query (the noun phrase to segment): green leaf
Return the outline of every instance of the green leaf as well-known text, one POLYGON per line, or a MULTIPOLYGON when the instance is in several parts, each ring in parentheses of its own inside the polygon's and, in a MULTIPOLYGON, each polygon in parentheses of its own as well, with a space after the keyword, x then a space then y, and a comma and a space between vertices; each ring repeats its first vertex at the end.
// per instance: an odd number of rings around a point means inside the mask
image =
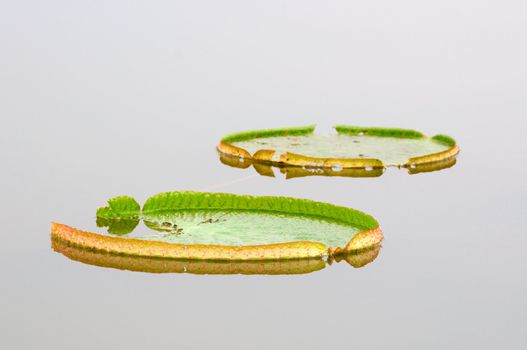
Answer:
POLYGON ((441 134, 440 134, 433 136, 432 139, 449 146, 452 147, 456 145, 456 141, 451 137, 447 135, 441 134))
POLYGON ((422 138, 426 137, 424 134, 418 131, 410 129, 393 128, 371 127, 362 127, 342 125, 335 126, 335 130, 339 133, 351 135, 366 135, 384 137, 409 138, 422 138))
POLYGON ((96 214, 97 218, 110 219, 132 219, 139 218, 140 214, 140 206, 137 201, 133 198, 128 196, 120 196, 108 200, 108 206, 99 208, 96 214))
POLYGON ((307 126, 286 128, 272 129, 255 130, 236 133, 225 136, 221 141, 230 143, 231 142, 239 142, 249 140, 255 138, 269 137, 284 136, 295 136, 311 134, 314 133, 315 125, 311 125, 307 126))
POLYGON ((303 199, 284 197, 237 195, 224 193, 203 193, 202 192, 167 192, 158 194, 151 197, 144 204, 142 212, 144 218, 182 211, 203 210, 233 210, 269 213, 278 213, 282 215, 287 215, 311 217, 328 221, 337 222, 366 229, 376 228, 378 224, 376 220, 369 215, 354 209, 303 199))

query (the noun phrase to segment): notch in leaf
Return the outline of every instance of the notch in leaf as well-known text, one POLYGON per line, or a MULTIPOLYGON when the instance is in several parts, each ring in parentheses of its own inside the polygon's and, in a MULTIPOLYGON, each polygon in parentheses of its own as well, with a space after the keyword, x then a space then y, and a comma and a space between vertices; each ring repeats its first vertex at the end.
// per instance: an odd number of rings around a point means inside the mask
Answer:
POLYGON ((120 196, 108 200, 108 206, 99 208, 96 213, 97 219, 97 227, 108 227, 108 233, 118 235, 124 235, 132 232, 139 223, 140 213, 140 206, 134 198, 127 196, 120 196))

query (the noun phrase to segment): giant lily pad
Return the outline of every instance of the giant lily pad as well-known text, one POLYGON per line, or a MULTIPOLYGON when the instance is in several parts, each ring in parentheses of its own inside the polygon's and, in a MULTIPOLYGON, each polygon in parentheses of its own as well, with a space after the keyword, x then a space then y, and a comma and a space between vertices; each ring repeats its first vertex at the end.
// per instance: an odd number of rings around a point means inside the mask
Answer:
POLYGON ((268 260, 336 257, 343 254, 374 248, 381 242, 383 235, 377 221, 369 215, 353 209, 309 200, 280 197, 259 197, 229 194, 188 192, 166 192, 147 199, 141 210, 132 197, 118 197, 109 201, 109 205, 97 210, 98 225, 108 226, 111 236, 78 230, 69 226, 56 223, 52 224, 52 238, 79 247, 100 251, 152 258, 162 258, 216 260, 268 260), (145 234, 123 233, 135 227, 137 218, 142 219, 149 231, 145 234), (114 227, 120 227, 116 235, 114 231, 114 227))
POLYGON ((246 168, 253 165, 260 175, 274 176, 271 166, 279 166, 288 178, 313 175, 336 176, 365 177, 381 176, 386 167, 408 168, 410 173, 415 173, 442 169, 454 165, 459 149, 454 139, 445 135, 427 136, 415 130, 387 128, 357 127, 340 125, 335 128, 336 134, 323 135, 314 133, 314 126, 295 128, 261 130, 238 133, 223 137, 217 148, 220 153, 220 160, 225 164, 241 168, 246 168))

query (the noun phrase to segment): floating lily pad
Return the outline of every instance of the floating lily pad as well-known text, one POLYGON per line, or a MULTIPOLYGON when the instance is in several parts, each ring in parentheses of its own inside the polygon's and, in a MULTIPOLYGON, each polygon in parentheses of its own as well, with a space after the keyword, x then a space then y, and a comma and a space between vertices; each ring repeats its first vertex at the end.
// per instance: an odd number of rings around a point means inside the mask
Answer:
POLYGON ((242 274, 247 275, 258 274, 263 275, 304 274, 321 270, 334 261, 345 261, 355 268, 360 268, 374 261, 380 252, 381 246, 377 245, 370 249, 338 255, 327 262, 321 259, 292 259, 253 261, 237 261, 185 260, 123 255, 79 247, 57 239, 52 239, 52 248, 70 259, 91 265, 122 270, 151 273, 180 273, 203 274, 242 274))
POLYGON ((266 260, 334 257, 347 253, 369 249, 378 245, 383 237, 377 221, 369 215, 353 209, 307 200, 282 197, 259 197, 229 194, 188 192, 169 192, 150 197, 139 212, 131 205, 119 205, 121 201, 131 203, 130 197, 118 197, 109 201, 109 205, 98 210, 98 223, 109 227, 108 233, 112 234, 113 222, 141 218, 148 229, 146 234, 131 234, 123 236, 105 235, 81 231, 65 225, 54 223, 52 227, 52 236, 57 239, 80 247, 119 254, 148 257, 186 259, 223 260, 266 260))
POLYGON ((411 173, 436 170, 452 166, 459 151, 454 139, 445 135, 439 135, 428 137, 417 131, 405 129, 340 126, 335 127, 336 134, 322 135, 314 133, 314 126, 296 128, 261 130, 238 133, 223 137, 218 146, 221 161, 231 166, 246 168, 252 165, 262 175, 271 176, 275 175, 269 166, 276 166, 286 169, 285 173, 290 177, 317 175, 332 176, 368 177, 382 175, 382 170, 387 167, 407 167, 411 173), (311 169, 321 169, 318 172, 311 169), (304 170, 294 170, 299 168, 304 170))

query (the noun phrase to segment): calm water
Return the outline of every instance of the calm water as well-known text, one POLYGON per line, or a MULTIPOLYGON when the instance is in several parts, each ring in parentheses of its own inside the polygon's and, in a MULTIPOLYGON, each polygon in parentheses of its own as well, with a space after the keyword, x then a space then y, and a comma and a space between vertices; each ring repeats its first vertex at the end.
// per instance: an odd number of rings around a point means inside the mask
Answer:
POLYGON ((497 349, 523 349, 527 340, 527 279, 525 210, 527 168, 525 160, 526 69, 524 8, 478 7, 466 14, 456 11, 460 2, 448 2, 431 10, 417 5, 411 14, 386 2, 390 12, 367 7, 365 17, 343 3, 328 8, 313 4, 250 6, 243 3, 220 5, 111 6, 105 3, 79 6, 64 2, 7 5, 0 17, 9 30, 0 31, 3 47, 0 87, 0 175, 2 226, 1 253, 0 346, 6 349, 98 349, 109 348, 258 349, 343 347, 369 349, 497 349), (342 263, 310 274, 290 276, 205 276, 186 274, 151 274, 104 268, 74 262, 52 250, 49 233, 51 220, 101 232, 95 225, 95 209, 115 195, 132 195, 141 203, 151 195, 168 190, 196 190, 300 197, 353 207, 375 216, 386 235, 377 260, 359 270, 342 263), (222 135, 247 129, 303 125, 317 122, 322 129, 337 123, 415 128, 428 134, 447 133, 456 138, 462 150, 457 165, 444 171, 414 175, 392 169, 379 178, 270 178, 220 164, 214 147, 222 135), (392 21, 394 11, 401 14, 401 23, 392 21), (446 15, 449 31, 443 31, 446 15))

